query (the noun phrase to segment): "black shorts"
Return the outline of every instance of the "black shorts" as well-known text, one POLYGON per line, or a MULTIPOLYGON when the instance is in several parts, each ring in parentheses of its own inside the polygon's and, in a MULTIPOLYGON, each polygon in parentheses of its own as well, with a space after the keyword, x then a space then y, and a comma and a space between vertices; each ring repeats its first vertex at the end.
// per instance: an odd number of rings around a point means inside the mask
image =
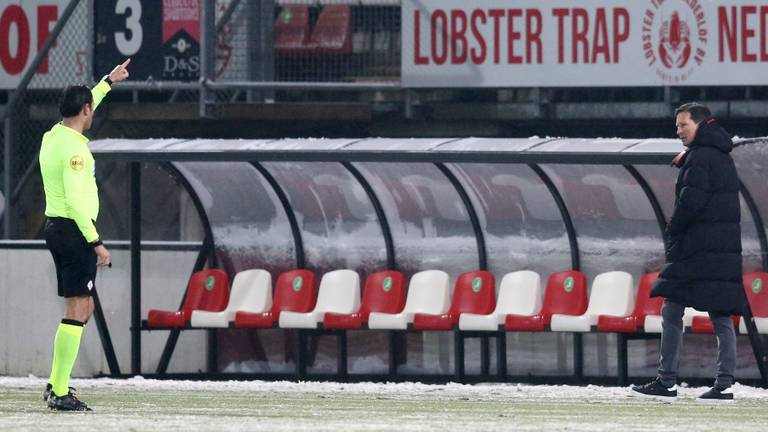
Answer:
POLYGON ((45 233, 46 244, 52 255, 55 264, 58 289, 58 295, 66 298, 69 297, 90 296, 95 283, 97 257, 93 248, 86 241, 73 219, 52 217, 46 222, 45 233))

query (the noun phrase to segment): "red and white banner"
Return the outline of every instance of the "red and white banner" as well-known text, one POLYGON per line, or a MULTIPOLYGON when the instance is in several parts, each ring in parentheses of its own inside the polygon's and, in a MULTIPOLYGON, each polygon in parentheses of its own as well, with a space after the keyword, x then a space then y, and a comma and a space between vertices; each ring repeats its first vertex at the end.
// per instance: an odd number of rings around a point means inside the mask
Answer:
MULTIPOLYGON (((26 0, 22 1, 0 0, 0 89, 10 89, 16 87, 27 68, 32 62, 69 2, 69 0, 26 0)), ((38 69, 38 77, 31 82, 32 88, 51 87, 61 87, 63 83, 87 82, 90 77, 89 57, 90 51, 89 32, 82 27, 87 24, 87 8, 79 7, 72 18, 79 21, 81 25, 68 25, 60 36, 61 40, 67 42, 53 45, 49 56, 45 58, 38 69)))
POLYGON ((569 0, 402 0, 402 82, 405 87, 537 87, 607 86, 768 85, 768 3, 764 0, 583 0, 576 2, 569 0))

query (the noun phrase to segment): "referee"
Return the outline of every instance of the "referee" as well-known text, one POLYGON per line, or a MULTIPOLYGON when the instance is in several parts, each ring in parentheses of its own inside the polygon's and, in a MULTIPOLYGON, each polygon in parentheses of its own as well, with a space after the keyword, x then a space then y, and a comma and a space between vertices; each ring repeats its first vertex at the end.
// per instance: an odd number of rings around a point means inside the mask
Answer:
POLYGON ((62 94, 59 107, 63 120, 54 126, 43 136, 39 159, 46 201, 45 213, 48 218, 45 229, 46 244, 52 255, 55 265, 59 297, 64 297, 65 312, 55 336, 51 374, 43 396, 49 408, 56 410, 77 411, 90 411, 86 404, 76 398, 68 384, 71 372, 77 357, 84 326, 93 313, 94 307, 91 291, 94 287, 97 267, 110 265, 111 255, 102 243, 95 225, 99 209, 98 189, 96 184, 94 159, 87 145, 89 140, 82 133, 91 127, 95 110, 109 91, 113 83, 125 80, 128 76, 129 59, 116 67, 91 89, 81 85, 68 87, 62 94))

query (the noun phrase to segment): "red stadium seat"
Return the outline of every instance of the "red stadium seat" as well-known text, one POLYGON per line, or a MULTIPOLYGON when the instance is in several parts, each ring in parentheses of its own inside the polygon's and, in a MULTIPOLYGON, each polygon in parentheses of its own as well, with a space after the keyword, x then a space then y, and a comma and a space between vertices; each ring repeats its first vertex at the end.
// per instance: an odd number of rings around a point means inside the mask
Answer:
POLYGON ((184 328, 189 321, 194 310, 217 312, 223 311, 228 303, 229 287, 227 274, 223 271, 218 269, 208 269, 194 273, 190 279, 183 305, 179 311, 150 310, 148 315, 147 324, 148 328, 184 328))
MULTIPOLYGON (((691 327, 691 333, 698 334, 714 334, 714 327, 712 322, 710 318, 706 316, 694 316, 692 320, 691 327)), ((734 323, 734 330, 739 328, 740 317, 735 315, 731 317, 734 323)))
POLYGON ((340 5, 326 5, 322 8, 315 26, 310 37, 309 45, 313 51, 322 54, 352 54, 352 25, 351 10, 349 5, 340 5))
POLYGON ((768 285, 768 273, 762 272, 752 272, 743 274, 743 284, 745 291, 753 316, 763 318, 768 316, 768 285))
POLYGON ((413 328, 417 330, 450 330, 458 324, 461 313, 487 314, 491 313, 495 306, 495 282, 493 274, 487 271, 474 271, 463 273, 457 278, 450 308, 446 314, 437 315, 418 313, 414 314, 413 328))
MULTIPOLYGON (((768 304, 766 304, 766 298, 765 291, 762 287, 764 281, 768 281, 768 274, 761 272, 752 272, 743 275, 743 286, 754 317, 768 316, 768 304)), ((714 326, 708 316, 695 316, 692 320, 690 328, 691 333, 698 334, 714 334, 714 326)), ((735 315, 732 318, 737 334, 740 327, 740 317, 735 315)), ((741 326, 746 333, 746 326, 742 324, 741 326)))
POLYGON ((293 270, 282 273, 277 280, 272 305, 269 311, 259 313, 238 311, 235 316, 235 328, 271 328, 278 322, 281 311, 308 312, 314 309, 317 298, 316 278, 314 272, 307 270, 293 270))
POLYGON ((658 278, 659 272, 654 272, 643 275, 640 281, 636 298, 635 307, 633 312, 630 316, 624 317, 602 316, 598 318, 597 330, 601 332, 628 333, 635 333, 642 329, 644 325, 646 315, 660 315, 663 302, 663 298, 659 297, 650 298, 650 291, 654 282, 658 278))
POLYGON ((277 18, 274 24, 274 40, 273 44, 276 55, 282 55, 299 54, 304 53, 308 49, 309 37, 309 7, 306 5, 284 5, 277 18))
POLYGON ((398 271, 381 271, 369 275, 365 284, 361 306, 358 312, 350 314, 326 313, 323 322, 323 327, 327 329, 359 329, 368 323, 368 317, 371 312, 394 313, 400 313, 403 309, 405 301, 405 287, 403 274, 398 271))
MULTIPOLYGON (((743 275, 743 281, 744 287, 749 304, 759 333, 764 334, 768 333, 768 273, 762 272, 751 272, 743 275)), ((742 320, 739 330, 743 335, 747 333, 746 325, 742 320)))
POLYGON ((549 277, 540 314, 530 316, 512 315, 507 315, 505 322, 505 331, 547 331, 553 314, 582 315, 586 311, 588 302, 586 278, 583 273, 576 271, 561 271, 553 274, 549 277))

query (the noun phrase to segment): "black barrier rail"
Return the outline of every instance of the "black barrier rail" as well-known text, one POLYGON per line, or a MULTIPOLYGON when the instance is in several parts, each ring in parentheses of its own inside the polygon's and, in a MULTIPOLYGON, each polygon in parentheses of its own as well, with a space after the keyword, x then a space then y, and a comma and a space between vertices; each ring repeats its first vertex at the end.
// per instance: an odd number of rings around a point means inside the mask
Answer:
MULTIPOLYGON (((133 374, 141 374, 141 334, 140 330, 141 316, 141 252, 140 247, 141 235, 141 165, 137 162, 130 162, 130 221, 129 225, 130 239, 131 269, 131 369, 133 374)), ((170 163, 164 165, 171 167, 170 163)))
POLYGON ((237 161, 262 162, 339 162, 438 163, 551 164, 624 165, 667 165, 671 156, 669 153, 630 153, 624 152, 608 153, 594 152, 572 153, 540 152, 500 152, 494 151, 472 152, 450 151, 411 151, 405 152, 356 150, 352 151, 318 150, 259 150, 249 151, 233 150, 211 151, 182 151, 176 150, 165 152, 113 150, 96 148, 94 152, 100 160, 123 161, 165 162, 169 161, 180 162, 196 161, 201 162, 233 162, 237 161))

